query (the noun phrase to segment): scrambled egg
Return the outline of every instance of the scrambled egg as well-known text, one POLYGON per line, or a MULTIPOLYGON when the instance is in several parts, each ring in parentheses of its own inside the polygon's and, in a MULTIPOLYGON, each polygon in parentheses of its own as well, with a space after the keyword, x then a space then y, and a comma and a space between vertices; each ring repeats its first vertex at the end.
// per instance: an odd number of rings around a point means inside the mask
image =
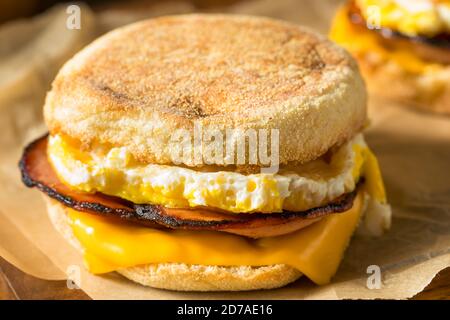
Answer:
POLYGON ((361 175, 365 175, 367 192, 380 203, 386 203, 383 184, 376 159, 365 144, 362 135, 359 135, 336 150, 328 162, 321 158, 303 165, 281 167, 277 174, 260 173, 247 175, 230 171, 207 172, 198 169, 164 165, 138 163, 125 147, 104 150, 99 148, 88 152, 81 151, 72 143, 57 134, 49 138, 48 153, 50 161, 61 180, 74 189, 89 192, 96 191, 126 199, 136 203, 150 203, 163 205, 167 207, 187 207, 206 206, 237 213, 252 212, 279 212, 283 210, 301 211, 328 203, 337 197, 353 190, 361 175))
POLYGON ((360 10, 366 21, 373 23, 377 19, 376 12, 379 12, 379 22, 381 27, 389 28, 410 36, 424 35, 430 37, 442 33, 450 33, 450 0, 444 0, 436 1, 428 0, 356 0, 356 3, 360 10), (372 10, 375 8, 379 10, 372 10))

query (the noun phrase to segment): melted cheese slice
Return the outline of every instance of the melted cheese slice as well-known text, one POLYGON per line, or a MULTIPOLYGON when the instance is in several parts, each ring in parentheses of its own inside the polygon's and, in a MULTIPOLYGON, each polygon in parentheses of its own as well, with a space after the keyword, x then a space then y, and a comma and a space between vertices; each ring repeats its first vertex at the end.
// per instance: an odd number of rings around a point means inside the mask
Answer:
POLYGON ((85 249, 84 259, 89 270, 94 273, 104 273, 127 267, 155 263, 179 263, 209 265, 232 266, 240 265, 259 266, 277 264, 286 264, 299 270, 317 284, 326 284, 336 272, 345 250, 359 221, 363 205, 363 192, 359 192, 352 209, 340 214, 333 214, 302 230, 281 236, 251 240, 239 236, 218 232, 178 230, 159 230, 126 223, 116 223, 109 219, 69 209, 69 221, 76 237, 85 249))

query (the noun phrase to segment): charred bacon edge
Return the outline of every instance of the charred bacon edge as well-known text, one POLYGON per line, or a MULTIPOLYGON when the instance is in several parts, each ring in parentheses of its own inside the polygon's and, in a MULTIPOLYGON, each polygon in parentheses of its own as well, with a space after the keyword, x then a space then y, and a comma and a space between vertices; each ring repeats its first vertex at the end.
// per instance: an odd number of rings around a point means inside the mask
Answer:
MULTIPOLYGON (((45 143, 49 133, 47 133, 29 144, 25 149, 19 163, 23 183, 30 188, 35 187, 47 195, 65 206, 76 210, 104 216, 114 216, 128 221, 135 222, 146 225, 152 225, 156 224, 175 229, 214 229, 218 230, 231 227, 235 228, 241 226, 243 227, 256 219, 267 221, 274 220, 278 220, 285 223, 296 218, 301 218, 310 219, 320 217, 330 213, 341 213, 350 209, 356 196, 358 187, 364 181, 360 181, 354 191, 350 192, 339 197, 332 202, 324 206, 312 208, 304 211, 297 212, 289 211, 285 211, 278 213, 266 214, 262 213, 240 214, 234 214, 230 215, 234 220, 202 221, 198 220, 184 219, 171 216, 164 212, 170 208, 165 208, 159 205, 143 204, 135 204, 129 201, 116 197, 105 195, 101 193, 96 193, 95 196, 112 201, 114 201, 122 206, 122 208, 114 208, 100 203, 87 201, 79 201, 72 197, 65 195, 41 181, 35 180, 30 173, 29 167, 30 155, 40 144, 45 143)), ((78 192, 74 192, 81 195, 84 193, 78 192)))

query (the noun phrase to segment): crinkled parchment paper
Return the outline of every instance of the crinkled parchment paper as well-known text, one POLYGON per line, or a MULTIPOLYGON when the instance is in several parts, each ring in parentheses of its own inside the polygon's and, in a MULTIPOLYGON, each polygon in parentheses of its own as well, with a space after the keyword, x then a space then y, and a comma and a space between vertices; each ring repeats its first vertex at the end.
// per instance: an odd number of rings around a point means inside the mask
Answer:
MULTIPOLYGON (((64 6, 56 7, 44 14, 33 19, 10 23, 0 28, 0 255, 20 269, 34 276, 47 279, 65 279, 68 268, 83 290, 93 298, 104 299, 124 298, 145 299, 213 299, 217 298, 268 299, 408 298, 421 291, 439 271, 450 265, 450 119, 419 113, 371 96, 370 105, 371 126, 367 131, 367 140, 378 156, 384 176, 390 203, 393 208, 393 222, 391 231, 377 240, 356 235, 346 253, 342 264, 331 285, 319 287, 304 278, 282 289, 239 293, 179 293, 142 287, 132 283, 113 273, 103 276, 93 276, 83 268, 81 256, 54 231, 47 217, 43 201, 38 191, 25 188, 21 183, 17 163, 24 145, 45 131, 41 117, 43 100, 52 80, 61 64, 92 39, 109 29, 142 18, 163 14, 192 12, 194 8, 185 4, 166 4, 135 14, 111 11, 94 14, 88 7, 81 7, 82 30, 68 30, 65 26, 67 15, 64 6), (380 266, 383 281, 380 289, 368 289, 366 285, 369 275, 366 268, 371 265, 380 266)), ((308 25, 325 33, 336 6, 335 1, 256 0, 248 1, 223 10, 227 12, 266 15, 308 25)))

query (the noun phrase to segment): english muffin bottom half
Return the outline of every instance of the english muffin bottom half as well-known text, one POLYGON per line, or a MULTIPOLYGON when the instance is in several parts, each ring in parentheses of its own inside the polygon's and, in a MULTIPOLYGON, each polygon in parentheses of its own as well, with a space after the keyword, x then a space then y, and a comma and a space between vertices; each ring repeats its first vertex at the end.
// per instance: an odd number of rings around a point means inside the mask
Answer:
POLYGON ((350 51, 356 58, 367 81, 369 90, 375 94, 427 111, 450 115, 450 1, 446 0, 439 1, 425 0, 418 3, 412 2, 403 2, 392 0, 350 0, 347 4, 340 8, 335 17, 330 32, 330 38, 350 51))
POLYGON ((49 215, 56 229, 83 254, 85 265, 94 275, 115 271, 136 282, 152 287, 183 291, 218 291, 267 289, 283 286, 304 275, 319 285, 328 283, 336 272, 355 229, 380 236, 390 225, 390 213, 377 160, 365 142, 362 131, 366 123, 366 91, 356 64, 348 53, 325 38, 303 27, 266 18, 231 15, 194 14, 156 18, 114 30, 90 44, 65 64, 58 74, 46 99, 43 113, 50 132, 25 148, 20 164, 23 183, 40 190, 46 199, 49 215))

